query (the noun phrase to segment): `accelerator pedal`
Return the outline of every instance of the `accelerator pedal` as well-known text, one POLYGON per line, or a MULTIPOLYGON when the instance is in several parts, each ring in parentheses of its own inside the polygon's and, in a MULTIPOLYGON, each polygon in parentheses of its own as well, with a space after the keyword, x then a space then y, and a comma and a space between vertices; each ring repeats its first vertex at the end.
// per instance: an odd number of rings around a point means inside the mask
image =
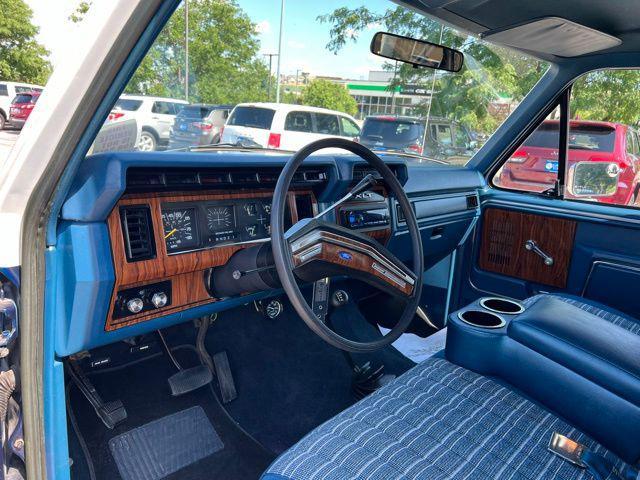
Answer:
POLYGON ((237 393, 228 358, 226 351, 222 351, 215 354, 213 358, 214 365, 221 393, 222 401, 224 404, 228 403, 237 398, 237 393))

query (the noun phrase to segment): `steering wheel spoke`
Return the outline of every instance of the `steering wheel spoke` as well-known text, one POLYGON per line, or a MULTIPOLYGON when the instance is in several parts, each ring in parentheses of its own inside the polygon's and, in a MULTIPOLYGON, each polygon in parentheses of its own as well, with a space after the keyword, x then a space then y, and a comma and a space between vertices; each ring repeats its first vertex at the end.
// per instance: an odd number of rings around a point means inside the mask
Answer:
POLYGON ((317 220, 311 220, 289 240, 295 275, 306 281, 312 281, 329 273, 333 275, 344 275, 364 281, 394 296, 411 297, 415 291, 416 275, 381 244, 370 237, 337 225, 317 220))

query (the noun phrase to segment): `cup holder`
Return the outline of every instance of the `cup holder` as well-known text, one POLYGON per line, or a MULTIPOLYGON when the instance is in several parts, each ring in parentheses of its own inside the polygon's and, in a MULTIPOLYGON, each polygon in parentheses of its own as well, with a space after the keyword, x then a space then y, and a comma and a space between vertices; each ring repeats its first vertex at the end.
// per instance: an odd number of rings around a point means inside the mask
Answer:
POLYGON ((503 327, 506 323, 505 320, 496 314, 491 312, 476 310, 466 310, 458 314, 461 321, 476 327, 494 329, 503 327))
POLYGON ((497 313, 513 315, 518 314, 524 312, 525 308, 521 303, 511 300, 503 298, 493 297, 488 297, 480 300, 480 305, 487 310, 497 313))

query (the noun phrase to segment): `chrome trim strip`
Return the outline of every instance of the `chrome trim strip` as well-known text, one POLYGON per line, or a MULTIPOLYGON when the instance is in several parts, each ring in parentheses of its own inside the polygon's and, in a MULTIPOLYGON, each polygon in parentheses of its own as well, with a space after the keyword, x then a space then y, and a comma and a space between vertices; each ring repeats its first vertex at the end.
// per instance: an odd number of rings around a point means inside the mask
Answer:
POLYGON ((374 249, 363 243, 331 232, 319 231, 312 231, 289 245, 293 256, 303 249, 306 253, 308 247, 324 241, 340 246, 353 249, 369 256, 398 277, 410 285, 416 284, 414 278, 401 270, 390 260, 374 249))
POLYGON ((381 274, 388 279, 392 281, 398 285, 402 288, 406 287, 407 283, 403 281, 391 272, 383 267, 379 265, 375 262, 372 263, 372 268, 381 274))
POLYGON ((485 309, 491 312, 500 314, 509 315, 515 315, 525 312, 525 307, 519 302, 508 298, 500 297, 485 297, 480 300, 479 304, 485 309), (512 312, 501 311, 487 306, 485 303, 492 300, 497 300, 512 304, 518 307, 518 311, 512 312))
POLYGON ((257 244, 266 243, 271 240, 270 236, 265 238, 240 242, 227 243, 223 243, 209 247, 204 247, 188 250, 183 250, 176 252, 167 253, 168 256, 190 253, 219 248, 252 244, 257 244))
MULTIPOLYGON (((499 315, 492 313, 490 314, 496 316, 500 320, 500 324, 496 326, 488 326, 478 325, 464 319, 462 316, 465 313, 479 310, 465 310, 457 314, 458 318, 463 322, 476 328, 485 329, 498 329, 503 327, 506 325, 506 321, 499 315)), ((486 311, 482 313, 487 313, 486 311)))

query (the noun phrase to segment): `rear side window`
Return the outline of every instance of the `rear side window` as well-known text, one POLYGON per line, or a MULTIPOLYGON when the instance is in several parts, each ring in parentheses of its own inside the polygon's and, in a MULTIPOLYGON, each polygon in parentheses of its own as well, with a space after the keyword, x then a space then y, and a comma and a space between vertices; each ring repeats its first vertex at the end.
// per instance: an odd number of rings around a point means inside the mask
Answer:
POLYGON ((443 145, 452 145, 452 136, 451 127, 448 125, 436 124, 431 126, 433 139, 437 142, 443 145))
POLYGON ((239 126, 262 129, 270 129, 271 127, 275 111, 271 109, 246 106, 248 107, 236 107, 230 117, 227 123, 228 125, 239 126))
POLYGON ((342 131, 342 134, 347 137, 354 137, 359 135, 360 129, 357 124, 350 119, 345 117, 339 117, 342 131))
POLYGON ((0 84, 0 96, 8 96, 8 88, 6 84, 0 84))
POLYGON ((172 115, 172 114, 176 114, 172 103, 164 101, 157 101, 153 103, 152 109, 152 113, 172 115))
POLYGON ((12 103, 15 104, 26 104, 31 103, 32 99, 33 99, 32 95, 28 94, 19 94, 13 99, 12 103))
POLYGON ((287 114, 285 121, 285 130, 310 133, 313 129, 312 124, 311 112, 299 111, 294 111, 287 114))
POLYGON ((334 135, 340 135, 340 130, 337 116, 328 114, 317 113, 315 114, 316 120, 316 127, 317 133, 321 134, 334 135))
POLYGON ((142 100, 126 99, 120 99, 115 103, 114 109, 118 109, 126 111, 137 111, 142 104, 142 100))

